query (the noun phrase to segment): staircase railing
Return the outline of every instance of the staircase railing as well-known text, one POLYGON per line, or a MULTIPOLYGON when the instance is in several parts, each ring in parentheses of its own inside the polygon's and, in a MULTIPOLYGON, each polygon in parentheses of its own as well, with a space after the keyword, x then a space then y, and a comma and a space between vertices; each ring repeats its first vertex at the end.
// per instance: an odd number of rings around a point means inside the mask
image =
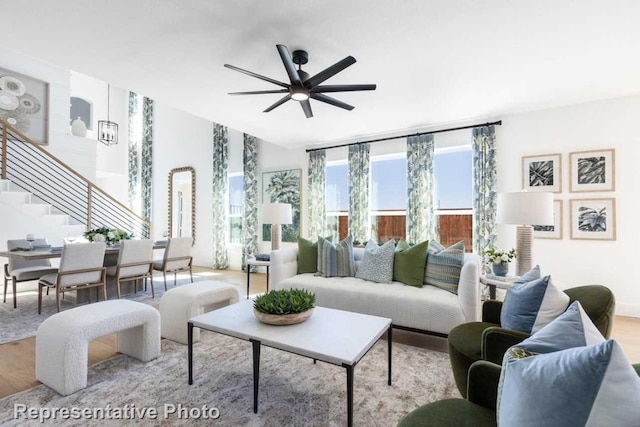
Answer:
POLYGON ((87 230, 98 227, 118 228, 134 234, 135 237, 148 238, 151 234, 151 223, 125 206, 65 163, 31 140, 15 128, 0 119, 1 139, 1 178, 9 180, 20 188, 33 194, 41 200, 51 205, 61 212, 68 215, 79 223, 86 224, 87 230))

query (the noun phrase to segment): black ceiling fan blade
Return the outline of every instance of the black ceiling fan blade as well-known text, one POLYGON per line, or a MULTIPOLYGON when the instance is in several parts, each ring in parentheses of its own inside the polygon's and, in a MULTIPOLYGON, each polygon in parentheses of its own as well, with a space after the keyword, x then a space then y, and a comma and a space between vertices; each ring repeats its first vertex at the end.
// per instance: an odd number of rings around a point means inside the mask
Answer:
POLYGON ((290 53, 287 47, 283 45, 277 45, 277 49, 279 53, 292 85, 303 86, 299 76, 294 64, 290 53))
POLYGON ((352 91, 368 91, 376 89, 376 84, 350 84, 346 85, 323 85, 314 87, 309 91, 316 93, 343 92, 352 91))
POLYGON ((264 113, 269 112, 288 101, 290 98, 291 100, 291 95, 289 94, 279 100, 263 111, 264 113))
POLYGON ((250 71, 228 64, 224 64, 224 67, 240 72, 259 79, 278 85, 287 88, 290 86, 287 84, 270 78, 250 71))
POLYGON ((308 88, 312 88, 316 86, 338 73, 345 69, 356 62, 356 58, 349 56, 329 67, 315 75, 305 81, 305 86, 308 88))
POLYGON ((227 93, 230 95, 248 95, 265 94, 286 93, 290 92, 289 91, 288 89, 282 89, 278 90, 269 90, 255 91, 235 92, 227 93))
POLYGON ((354 106, 352 106, 336 99, 322 94, 316 93, 310 93, 310 97, 316 100, 327 103, 334 106, 345 109, 350 111, 354 109, 354 106))
POLYGON ((305 114, 306 118, 310 118, 314 116, 313 115, 310 103, 308 99, 307 100, 301 101, 300 100, 300 104, 305 114))

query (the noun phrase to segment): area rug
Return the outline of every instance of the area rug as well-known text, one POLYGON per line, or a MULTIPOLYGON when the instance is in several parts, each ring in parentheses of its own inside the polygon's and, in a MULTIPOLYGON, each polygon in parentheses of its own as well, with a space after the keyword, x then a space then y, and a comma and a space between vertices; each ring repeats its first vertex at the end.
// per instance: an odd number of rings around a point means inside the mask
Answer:
MULTIPOLYGON (((11 299, 7 297, 7 302, 0 304, 0 323, 6 326, 0 330, 0 344, 14 341, 36 335, 38 326, 48 317, 57 313, 55 298, 55 292, 43 297, 42 314, 38 315, 37 309, 38 305, 37 283, 33 281, 34 285, 29 288, 23 289, 27 284, 23 284, 17 299, 18 305, 14 310, 11 299)), ((154 284, 156 298, 152 298, 150 290, 122 295, 123 299, 128 299, 152 305, 158 305, 161 297, 164 293, 164 280, 155 278, 154 284)), ((179 286, 191 283, 188 274, 180 274, 175 285, 179 286)), ((65 310, 76 306, 71 301, 61 300, 61 309, 65 310)), ((215 280, 215 278, 193 276, 194 282, 205 280, 215 280)), ((246 294, 246 288, 237 285, 241 296, 246 294)), ((174 288, 172 275, 171 279, 167 281, 168 289, 174 288)), ((91 293, 94 302, 95 300, 95 288, 91 293)))
MULTIPOLYGON (((0 400, 0 424, 9 426, 42 425, 37 419, 14 419, 15 411, 24 415, 44 410, 51 414, 54 408, 99 413, 99 408, 105 413, 108 404, 112 417, 119 410, 121 415, 134 415, 129 419, 58 419, 45 421, 45 425, 117 426, 122 424, 177 426, 190 424, 220 426, 344 426, 347 422, 346 397, 346 374, 344 368, 320 362, 266 347, 262 347, 258 414, 253 413, 252 349, 248 342, 203 330, 201 342, 194 345, 194 385, 187 385, 187 347, 166 339, 162 341, 162 356, 148 364, 123 355, 89 368, 87 388, 65 398, 43 385, 0 400), (157 417, 140 416, 142 410, 151 415, 150 407, 157 411, 157 417)), ((355 368, 354 383, 354 426, 395 426, 404 415, 421 405, 447 397, 459 397, 446 354, 400 344, 393 344, 393 385, 387 386, 387 343, 380 340, 355 368)))

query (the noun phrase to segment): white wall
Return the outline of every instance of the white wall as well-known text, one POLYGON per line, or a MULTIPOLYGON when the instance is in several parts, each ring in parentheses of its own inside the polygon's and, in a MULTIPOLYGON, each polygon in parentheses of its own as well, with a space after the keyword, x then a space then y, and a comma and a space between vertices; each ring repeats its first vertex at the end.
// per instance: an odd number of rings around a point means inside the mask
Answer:
MULTIPOLYGON (((556 153, 562 153, 562 193, 555 195, 555 200, 563 200, 563 240, 534 239, 534 262, 540 264, 544 274, 549 274, 567 287, 589 284, 602 284, 612 289, 616 297, 616 314, 640 317, 640 288, 633 276, 633 266, 638 262, 640 253, 640 230, 633 225, 640 203, 640 170, 637 165, 640 154, 640 135, 637 124, 640 117, 640 96, 636 96, 554 109, 504 116, 502 126, 497 128, 498 192, 519 191, 522 187, 521 156, 556 153), (616 201, 616 223, 617 239, 613 241, 598 241, 570 240, 569 199, 614 197, 616 201), (614 192, 569 193, 569 152, 606 148, 615 148, 615 179, 616 187, 614 192)), ((498 246, 502 248, 515 247, 515 226, 499 225, 498 230, 498 246)))

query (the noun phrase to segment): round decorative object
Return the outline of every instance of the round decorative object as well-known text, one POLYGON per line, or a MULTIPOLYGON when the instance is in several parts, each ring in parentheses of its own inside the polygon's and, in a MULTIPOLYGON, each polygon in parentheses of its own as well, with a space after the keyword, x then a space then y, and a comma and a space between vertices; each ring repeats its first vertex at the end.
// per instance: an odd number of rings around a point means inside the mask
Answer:
POLYGON ((15 96, 20 96, 26 93, 26 88, 23 82, 12 76, 4 76, 0 78, 0 89, 4 91, 12 94, 15 96))
POLYGON ((303 322, 309 318, 313 312, 313 308, 308 310, 300 313, 281 315, 263 313, 258 311, 254 309, 254 314, 260 322, 272 325, 290 325, 299 323, 303 322))
POLYGON ((0 109, 0 119, 5 120, 8 124, 12 126, 21 132, 27 132, 30 127, 30 122, 28 118, 23 113, 16 110, 12 111, 8 111, 0 109))
POLYGON ((493 271, 493 273, 497 276, 506 276, 508 272, 509 267, 509 263, 503 262, 505 263, 494 263, 492 267, 493 271))
POLYGON ((41 107, 40 102, 32 95, 27 93, 23 95, 18 98, 19 104, 19 109, 27 114, 34 114, 40 111, 41 107))
POLYGON ((82 137, 86 137, 87 133, 87 129, 86 124, 82 121, 80 117, 79 117, 73 121, 71 127, 71 131, 72 135, 82 137))
POLYGON ((17 108, 19 104, 18 100, 16 96, 6 91, 0 90, 0 109, 11 111, 17 108))

